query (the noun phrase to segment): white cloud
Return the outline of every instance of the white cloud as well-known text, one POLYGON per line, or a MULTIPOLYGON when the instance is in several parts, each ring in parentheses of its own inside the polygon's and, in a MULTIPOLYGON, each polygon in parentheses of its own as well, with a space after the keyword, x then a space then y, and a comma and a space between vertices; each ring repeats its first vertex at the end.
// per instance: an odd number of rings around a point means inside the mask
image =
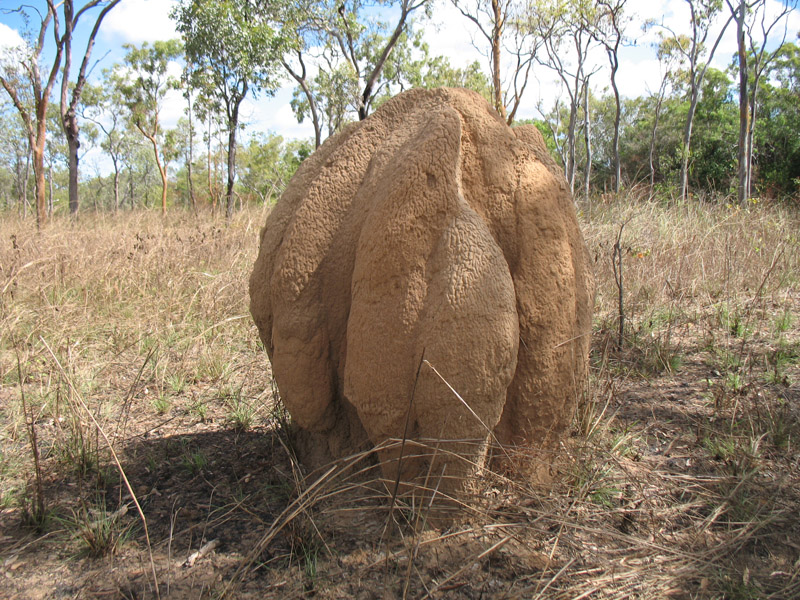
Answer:
POLYGON ((424 39, 429 45, 431 57, 447 56, 452 66, 462 68, 477 60, 483 64, 486 60, 485 52, 489 49, 485 46, 485 40, 475 26, 458 11, 449 0, 443 0, 435 3, 432 20, 422 22, 421 26, 425 28, 424 39))
POLYGON ((174 0, 125 0, 112 10, 105 19, 101 30, 102 34, 108 43, 122 44, 127 43, 137 44, 167 40, 179 37, 174 22, 170 19, 169 14, 173 7, 178 3, 174 0))
POLYGON ((0 22, 0 51, 26 45, 25 41, 16 30, 0 22))
POLYGON ((242 120, 248 124, 248 131, 256 131, 271 132, 282 136, 286 139, 305 138, 314 138, 314 127, 308 118, 302 124, 298 123, 290 104, 292 93, 292 86, 287 86, 278 91, 275 96, 270 98, 246 99, 241 108, 242 120))
POLYGON ((16 30, 0 22, 0 69, 14 71, 27 53, 28 46, 25 40, 19 34, 16 30))

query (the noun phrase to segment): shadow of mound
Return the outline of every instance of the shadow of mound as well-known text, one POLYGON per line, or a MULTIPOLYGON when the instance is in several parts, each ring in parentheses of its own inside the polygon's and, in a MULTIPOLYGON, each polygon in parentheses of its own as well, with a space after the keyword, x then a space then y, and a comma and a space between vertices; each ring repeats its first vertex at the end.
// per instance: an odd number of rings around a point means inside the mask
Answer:
MULTIPOLYGON (((190 549, 200 540, 218 540, 218 545, 233 550, 247 547, 248 537, 270 523, 289 503, 296 488, 292 463, 286 448, 275 429, 265 427, 248 431, 229 429, 152 438, 135 437, 126 444, 121 457, 122 466, 147 518, 151 545, 170 543, 174 549, 190 549)), ((129 497, 118 481, 107 493, 107 497, 129 497)))

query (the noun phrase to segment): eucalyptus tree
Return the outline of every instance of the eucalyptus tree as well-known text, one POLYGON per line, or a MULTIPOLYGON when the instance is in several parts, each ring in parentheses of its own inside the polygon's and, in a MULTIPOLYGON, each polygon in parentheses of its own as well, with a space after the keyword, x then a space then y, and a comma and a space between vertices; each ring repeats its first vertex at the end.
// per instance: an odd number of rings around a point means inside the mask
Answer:
POLYGON ((429 15, 431 0, 304 0, 297 3, 288 29, 295 31, 296 35, 290 51, 285 55, 284 66, 299 87, 293 106, 299 120, 310 115, 315 129, 315 144, 321 144, 323 128, 332 126, 329 120, 326 125, 325 102, 328 95, 328 107, 347 107, 343 112, 336 113, 340 123, 347 120, 346 114, 352 111, 360 121, 365 119, 390 83, 384 76, 384 70, 397 46, 408 41, 413 18, 422 8, 429 15))
POLYGON ((751 197, 753 150, 753 136, 757 114, 757 106, 759 83, 764 71, 779 52, 786 41, 788 16, 796 6, 796 1, 780 5, 779 9, 771 12, 766 0, 739 1, 725 0, 732 18, 736 24, 738 80, 739 86, 739 127, 737 185, 739 203, 743 203, 751 197), (772 45, 772 50, 768 52, 767 45, 773 32, 776 28, 781 41, 772 45))
POLYGON ((274 94, 281 82, 282 66, 280 61, 289 48, 291 26, 283 27, 289 10, 282 2, 255 3, 248 0, 185 0, 171 13, 183 38, 187 60, 191 67, 191 84, 206 101, 224 110, 228 131, 228 148, 226 202, 226 214, 229 219, 232 215, 234 203, 234 185, 236 173, 236 136, 240 123, 241 104, 250 92, 274 94))
POLYGON ((723 23, 710 49, 707 46, 707 40, 722 11, 722 0, 684 0, 689 10, 689 21, 690 31, 689 35, 679 33, 662 24, 658 26, 668 32, 676 42, 675 47, 684 56, 689 89, 689 105, 683 131, 683 142, 680 175, 680 192, 682 201, 688 197, 689 167, 692 133, 695 115, 705 75, 724 34, 733 17, 729 16, 723 23))
POLYGON ((614 192, 618 194, 620 190, 621 171, 620 150, 620 131, 621 107, 620 94, 617 82, 617 75, 619 67, 619 51, 624 39, 624 30, 630 20, 625 13, 626 0, 598 0, 596 4, 599 11, 599 18, 596 23, 588 23, 589 29, 606 51, 609 62, 610 72, 610 80, 615 102, 615 115, 613 141, 614 192))
POLYGON ((509 124, 513 123, 527 85, 536 52, 549 32, 546 19, 540 19, 539 2, 525 3, 518 0, 451 0, 452 4, 476 27, 485 44, 483 48, 476 44, 476 48, 483 51, 488 60, 491 77, 492 104, 504 120, 509 124), (504 60, 503 55, 508 55, 508 59, 504 60), (532 26, 534 20, 538 23, 532 26))
POLYGON ((0 83, 10 97, 24 124, 31 153, 35 184, 35 198, 37 225, 40 229, 47 221, 44 155, 47 132, 47 113, 52 91, 58 75, 63 52, 63 45, 58 42, 61 37, 57 12, 53 4, 48 2, 46 11, 41 12, 34 7, 22 5, 13 12, 19 12, 27 24, 32 20, 37 21, 38 31, 34 39, 33 34, 22 46, 7 50, 0 61, 0 83), (49 65, 42 64, 42 55, 51 24, 55 47, 49 65), (44 66, 45 74, 41 73, 44 66))
MULTIPOLYGON (((554 6, 542 2, 531 14, 527 26, 538 29, 544 51, 544 56, 538 55, 534 57, 537 63, 554 71, 567 94, 569 101, 569 117, 565 140, 564 157, 565 176, 572 192, 574 192, 577 168, 576 157, 576 136, 578 129, 578 119, 584 94, 588 93, 588 80, 600 67, 591 63, 590 57, 598 45, 596 31, 600 14, 595 3, 588 0, 576 0, 554 6)), ((585 114, 586 126, 590 118, 590 114, 585 114)))
POLYGON ((121 204, 120 182, 125 163, 130 160, 132 142, 131 133, 127 127, 125 115, 122 108, 124 102, 121 90, 124 83, 120 78, 118 72, 103 70, 102 84, 98 85, 87 84, 83 93, 81 118, 90 122, 91 128, 97 132, 97 137, 102 137, 98 145, 111 160, 113 168, 113 210, 117 211, 121 204))
POLYGON ((0 105, 0 167, 5 173, 0 184, 4 200, 5 206, 9 208, 13 205, 17 206, 21 215, 25 216, 29 205, 28 194, 28 188, 31 163, 31 150, 27 140, 27 134, 21 119, 15 108, 5 105, 0 105))
POLYGON ((685 38, 662 37, 656 48, 656 52, 661 71, 661 78, 658 90, 655 95, 652 113, 652 126, 650 130, 648 153, 648 164, 650 173, 649 182, 650 197, 654 196, 656 173, 656 144, 659 137, 658 133, 664 101, 670 88, 674 88, 677 75, 676 68, 681 65, 685 52, 685 48, 678 50, 678 45, 684 45, 689 41, 685 38))
POLYGON ((131 122, 150 143, 162 183, 161 206, 162 214, 166 214, 168 187, 168 156, 165 152, 165 132, 161 119, 161 113, 167 93, 179 87, 179 79, 169 73, 169 64, 182 56, 182 47, 179 40, 157 41, 151 46, 146 42, 140 47, 125 44, 127 51, 124 66, 119 66, 117 73, 122 80, 121 89, 131 122))
MULTIPOLYGON (((66 139, 68 151, 69 185, 69 208, 71 213, 77 213, 79 206, 79 128, 77 110, 86 81, 88 68, 95 41, 103 20, 112 9, 119 4, 120 0, 90 0, 80 7, 76 6, 74 0, 63 0, 62 5, 64 24, 64 33, 60 41, 63 51, 64 61, 61 80, 60 120, 66 139), (88 38, 76 79, 71 83, 71 72, 73 48, 73 35, 81 17, 94 8, 102 8, 96 17, 88 38)), ((52 0, 48 0, 48 5, 53 6, 52 0)), ((57 11, 54 17, 58 18, 57 11)))

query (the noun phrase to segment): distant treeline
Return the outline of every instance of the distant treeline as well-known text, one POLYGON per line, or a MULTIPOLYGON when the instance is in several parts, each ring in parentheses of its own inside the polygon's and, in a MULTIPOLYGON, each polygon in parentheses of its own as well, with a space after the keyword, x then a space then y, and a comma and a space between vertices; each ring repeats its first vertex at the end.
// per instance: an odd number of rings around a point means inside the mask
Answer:
POLYGON ((347 123, 365 118, 389 97, 413 87, 459 86, 477 90, 512 127, 533 107, 525 93, 541 73, 561 82, 561 95, 535 107, 540 117, 535 121, 577 198, 636 188, 653 195, 684 199, 694 196, 731 199, 743 203, 755 197, 797 198, 800 176, 800 47, 785 38, 793 4, 769 16, 767 1, 686 0, 682 5, 693 26, 684 34, 660 24, 640 22, 626 0, 547 2, 450 0, 476 30, 487 60, 455 68, 446 57, 432 56, 423 36, 434 8, 431 0, 386 0, 376 9, 359 0, 279 0, 261 4, 242 0, 182 0, 171 13, 182 39, 126 47, 125 60, 104 70, 95 84, 86 76, 93 42, 105 16, 120 0, 77 2, 66 0, 62 4, 22 5, 11 11, 25 14, 29 27, 27 45, 4 50, 0 66, 0 172, 0 209, 36 215, 41 225, 54 211, 103 210, 142 206, 214 207, 230 213, 241 203, 274 201, 304 158, 347 123), (313 124, 314 138, 287 141, 276 135, 248 132, 239 111, 245 98, 273 93, 288 81, 296 84, 291 106, 298 121, 313 124), (646 96, 631 98, 618 85, 619 51, 642 27, 657 32, 661 85, 646 96), (725 72, 709 67, 723 35, 736 36, 738 51, 725 72), (82 27, 94 26, 86 48, 74 48, 71 32, 48 42, 51 31, 72 31, 84 13, 82 27), (185 112, 175 128, 164 127, 163 107, 181 91, 185 112), (47 44, 54 44, 52 62, 45 62, 47 44), (597 56, 608 57, 600 71, 597 56))

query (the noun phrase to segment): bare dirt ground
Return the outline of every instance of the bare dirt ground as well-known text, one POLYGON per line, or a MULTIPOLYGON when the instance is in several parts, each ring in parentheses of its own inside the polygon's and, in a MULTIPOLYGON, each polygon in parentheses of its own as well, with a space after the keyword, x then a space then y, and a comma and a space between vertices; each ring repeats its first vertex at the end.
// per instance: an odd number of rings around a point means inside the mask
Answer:
POLYGON ((274 393, 267 362, 246 312, 246 277, 253 260, 263 212, 243 213, 230 226, 183 217, 163 224, 149 215, 59 224, 40 234, 19 222, 0 231, 2 337, 0 352, 0 598, 84 598, 800 598, 800 280, 797 215, 765 209, 750 216, 721 208, 690 215, 656 207, 625 225, 626 331, 622 349, 616 345, 617 290, 610 267, 610 249, 630 207, 611 207, 585 221, 587 242, 596 259, 599 289, 591 375, 570 436, 553 462, 554 484, 538 487, 486 472, 453 523, 429 522, 429 508, 404 500, 394 507, 367 454, 316 473, 305 473, 292 457, 290 424, 274 393))

